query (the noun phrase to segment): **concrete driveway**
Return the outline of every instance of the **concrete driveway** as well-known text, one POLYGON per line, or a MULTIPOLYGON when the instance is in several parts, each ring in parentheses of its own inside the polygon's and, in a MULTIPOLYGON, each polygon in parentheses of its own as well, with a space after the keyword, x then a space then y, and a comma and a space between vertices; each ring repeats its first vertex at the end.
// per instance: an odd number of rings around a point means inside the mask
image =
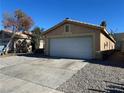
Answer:
POLYGON ((63 93, 55 89, 57 88, 67 80, 73 76, 77 71, 84 67, 87 63, 82 60, 66 59, 61 59, 43 58, 36 58, 20 56, 10 56, 12 57, 0 58, 0 93, 63 93))

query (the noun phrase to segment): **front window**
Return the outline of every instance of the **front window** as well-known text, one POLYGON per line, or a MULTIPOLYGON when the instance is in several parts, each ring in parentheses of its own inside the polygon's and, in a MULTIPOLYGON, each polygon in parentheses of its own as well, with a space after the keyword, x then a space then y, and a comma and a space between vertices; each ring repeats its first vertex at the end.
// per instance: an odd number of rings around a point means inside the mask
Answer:
POLYGON ((104 48, 105 50, 108 46, 108 44, 107 40, 104 44, 104 48))

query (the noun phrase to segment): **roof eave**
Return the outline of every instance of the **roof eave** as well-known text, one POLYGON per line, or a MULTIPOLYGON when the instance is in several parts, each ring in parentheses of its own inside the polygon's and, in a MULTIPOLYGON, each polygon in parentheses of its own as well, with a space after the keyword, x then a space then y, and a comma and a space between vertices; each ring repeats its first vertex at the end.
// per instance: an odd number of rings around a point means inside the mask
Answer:
POLYGON ((66 23, 66 22, 69 23, 74 23, 86 26, 92 28, 99 30, 103 31, 101 32, 105 34, 106 34, 108 38, 109 38, 114 42, 116 42, 114 38, 110 36, 108 31, 107 31, 105 27, 101 26, 93 25, 95 24, 90 24, 78 21, 67 19, 64 20, 56 25, 52 27, 44 32, 43 31, 43 35, 47 34, 48 33, 57 28, 57 27, 62 25, 66 23))
POLYGON ((105 27, 104 26, 102 30, 103 32, 103 33, 107 35, 109 38, 110 39, 115 43, 116 42, 114 38, 112 37, 114 36, 110 36, 108 31, 107 31, 105 27))
POLYGON ((43 35, 47 34, 48 33, 57 27, 62 25, 63 24, 67 22, 70 23, 74 23, 87 26, 88 27, 100 30, 104 28, 100 26, 96 26, 94 25, 81 22, 69 20, 70 19, 66 19, 56 25, 52 27, 44 32, 43 31, 43 35))

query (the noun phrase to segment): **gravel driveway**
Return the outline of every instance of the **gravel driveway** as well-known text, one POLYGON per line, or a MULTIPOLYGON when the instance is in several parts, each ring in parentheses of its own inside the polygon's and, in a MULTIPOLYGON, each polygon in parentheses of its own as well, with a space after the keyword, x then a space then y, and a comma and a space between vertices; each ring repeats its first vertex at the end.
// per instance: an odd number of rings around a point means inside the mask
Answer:
MULTIPOLYGON (((124 93, 124 68, 123 68, 119 66, 116 67, 116 65, 106 64, 109 62, 97 62, 100 64, 92 63, 91 63, 86 66, 79 71, 75 75, 74 74, 72 78, 67 81, 58 88, 56 89, 62 91, 66 93, 124 93)), ((124 65, 124 62, 123 64, 120 66, 124 65)))

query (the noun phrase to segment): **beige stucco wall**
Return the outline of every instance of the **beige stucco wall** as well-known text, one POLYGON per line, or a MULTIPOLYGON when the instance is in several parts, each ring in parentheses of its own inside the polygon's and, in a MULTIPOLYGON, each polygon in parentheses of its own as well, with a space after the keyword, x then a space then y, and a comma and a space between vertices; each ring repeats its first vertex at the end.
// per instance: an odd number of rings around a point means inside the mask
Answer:
POLYGON ((93 41, 93 56, 94 58, 98 57, 97 52, 107 50, 113 49, 114 47, 114 43, 105 36, 104 37, 104 33, 103 35, 100 30, 93 28, 91 28, 84 26, 76 24, 66 23, 70 25, 70 32, 65 32, 64 27, 65 24, 60 26, 44 35, 44 42, 45 40, 44 44, 45 54, 48 55, 49 55, 49 39, 52 38, 66 37, 70 37, 75 36, 73 37, 78 36, 91 36, 93 41), (104 42, 109 42, 109 46, 105 48, 104 47, 104 42))
POLYGON ((115 43, 113 42, 109 39, 102 33, 100 33, 100 51, 103 51, 115 49, 115 43))
POLYGON ((72 24, 71 27, 72 34, 84 34, 89 33, 94 35, 94 39, 95 39, 93 43, 95 43, 95 50, 93 51, 98 51, 100 48, 99 44, 100 46, 99 42, 100 44, 100 30, 93 29, 88 27, 76 25, 77 24, 72 24))

